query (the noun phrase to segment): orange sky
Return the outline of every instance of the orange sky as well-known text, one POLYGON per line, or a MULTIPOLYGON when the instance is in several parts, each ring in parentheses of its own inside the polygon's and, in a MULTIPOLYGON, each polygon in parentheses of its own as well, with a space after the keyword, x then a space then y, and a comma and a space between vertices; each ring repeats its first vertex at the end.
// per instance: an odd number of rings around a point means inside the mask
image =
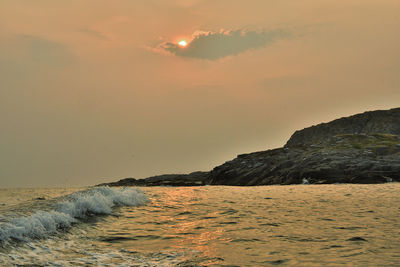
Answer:
POLYGON ((0 187, 33 186, 70 186, 89 185, 129 177, 139 178, 164 173, 178 173, 209 169, 239 154, 282 146, 294 131, 310 125, 369 110, 398 107, 400 96, 400 4, 398 0, 289 1, 251 0, 247 1, 225 0, 172 0, 104 1, 2 0, 0 6, 0 187), (178 40, 196 38, 183 50, 175 47, 178 40))

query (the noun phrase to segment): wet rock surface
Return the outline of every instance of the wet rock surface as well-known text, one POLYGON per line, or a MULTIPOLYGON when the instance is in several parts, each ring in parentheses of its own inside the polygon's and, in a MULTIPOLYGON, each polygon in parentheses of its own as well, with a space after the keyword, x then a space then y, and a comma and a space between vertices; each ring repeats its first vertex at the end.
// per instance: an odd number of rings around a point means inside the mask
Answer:
POLYGON ((112 186, 120 186, 137 185, 142 186, 167 185, 176 186, 209 185, 236 185, 243 186, 308 183, 313 184, 348 183, 380 183, 400 181, 400 107, 392 110, 367 112, 310 127, 294 133, 285 146, 280 148, 240 155, 236 158, 221 165, 208 172, 196 172, 189 174, 173 174, 156 176, 138 180, 131 178, 123 179, 117 182, 106 184, 112 186))

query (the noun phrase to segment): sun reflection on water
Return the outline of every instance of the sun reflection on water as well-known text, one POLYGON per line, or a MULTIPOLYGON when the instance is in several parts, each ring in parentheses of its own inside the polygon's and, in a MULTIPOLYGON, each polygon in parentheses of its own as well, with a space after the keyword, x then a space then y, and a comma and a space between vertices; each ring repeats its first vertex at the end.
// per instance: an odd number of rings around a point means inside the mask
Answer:
MULTIPOLYGON (((228 264, 260 266, 287 262, 294 266, 298 263, 311 263, 316 259, 328 263, 341 263, 342 257, 354 252, 358 261, 365 261, 366 249, 381 250, 389 241, 393 248, 386 248, 388 254, 393 255, 396 242, 387 235, 381 235, 383 230, 388 233, 394 231, 399 234, 398 210, 393 203, 399 203, 398 185, 387 185, 380 191, 379 187, 344 185, 329 186, 302 186, 241 188, 219 187, 145 188, 152 202, 145 206, 132 208, 121 208, 118 217, 107 217, 93 235, 94 239, 99 237, 99 228, 104 232, 100 235, 109 241, 100 246, 122 249, 135 253, 147 253, 162 252, 181 253, 181 259, 185 260, 187 265, 199 265, 203 266, 228 264), (361 251, 357 243, 346 241, 355 236, 361 236, 368 240, 361 251)), ((386 258, 379 258, 380 262, 385 262, 386 258)))

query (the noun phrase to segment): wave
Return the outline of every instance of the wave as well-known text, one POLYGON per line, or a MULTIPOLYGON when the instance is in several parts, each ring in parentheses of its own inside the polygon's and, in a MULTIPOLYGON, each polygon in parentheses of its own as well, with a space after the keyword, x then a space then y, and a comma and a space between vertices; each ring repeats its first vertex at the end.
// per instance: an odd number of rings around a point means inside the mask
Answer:
POLYGON ((65 229, 70 227, 75 223, 82 219, 97 215, 104 215, 111 214, 113 206, 136 206, 145 204, 149 200, 146 196, 140 189, 132 188, 122 188, 98 187, 74 193, 68 196, 66 200, 55 204, 55 209, 48 211, 44 211, 40 210, 29 216, 16 218, 8 223, 0 224, 0 244, 8 243, 10 241, 26 241, 30 239, 43 238, 55 234, 61 229, 65 229))

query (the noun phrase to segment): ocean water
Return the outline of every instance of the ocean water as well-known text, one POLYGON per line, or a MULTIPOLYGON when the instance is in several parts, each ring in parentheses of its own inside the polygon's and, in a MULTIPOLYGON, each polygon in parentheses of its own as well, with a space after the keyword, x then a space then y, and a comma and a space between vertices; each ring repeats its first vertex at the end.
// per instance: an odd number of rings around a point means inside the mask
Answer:
POLYGON ((209 186, 197 187, 107 188, 31 189, 0 189, 0 266, 343 266, 400 266, 400 183, 388 183, 377 185, 303 185, 281 186, 239 187, 209 186))

